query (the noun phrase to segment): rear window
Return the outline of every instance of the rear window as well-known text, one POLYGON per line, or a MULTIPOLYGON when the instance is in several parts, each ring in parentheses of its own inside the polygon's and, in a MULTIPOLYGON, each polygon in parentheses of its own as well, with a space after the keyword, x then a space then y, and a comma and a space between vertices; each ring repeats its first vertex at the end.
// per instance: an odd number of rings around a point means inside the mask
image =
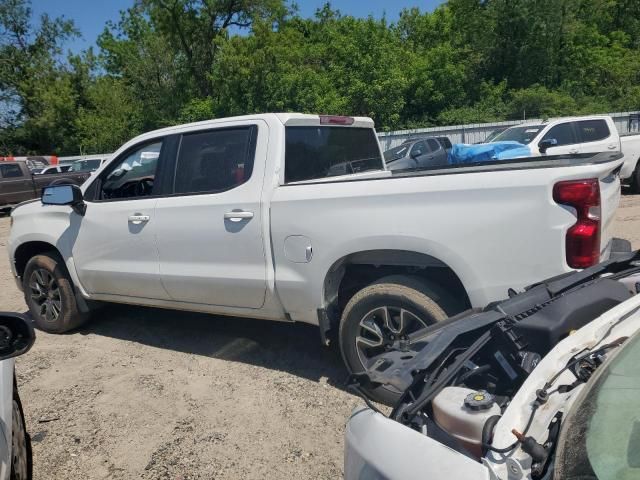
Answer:
MULTIPOLYGON (((449 137, 436 137, 437 141, 445 148, 450 148, 454 145, 451 145, 451 140, 449 140, 449 137)), ((436 147, 432 149, 436 150, 438 148, 436 147)), ((429 140, 430 143, 433 140, 429 140)))
POLYGON ((578 121, 577 124, 582 143, 583 142, 591 142, 601 140, 607 138, 610 134, 609 129, 605 120, 587 120, 585 121, 578 121))
MULTIPOLYGON (((433 139, 428 139, 427 141, 431 151, 435 151, 439 149, 440 147, 440 145, 437 140, 433 139)), ((451 148, 449 147, 451 146, 447 147, 446 144, 447 143, 443 143, 444 146, 445 144, 445 148, 451 148)))
POLYGON ((384 166, 380 153, 376 136, 373 129, 367 128, 337 127, 321 126, 299 127, 286 127, 285 179, 287 183, 376 170, 382 170, 384 166))

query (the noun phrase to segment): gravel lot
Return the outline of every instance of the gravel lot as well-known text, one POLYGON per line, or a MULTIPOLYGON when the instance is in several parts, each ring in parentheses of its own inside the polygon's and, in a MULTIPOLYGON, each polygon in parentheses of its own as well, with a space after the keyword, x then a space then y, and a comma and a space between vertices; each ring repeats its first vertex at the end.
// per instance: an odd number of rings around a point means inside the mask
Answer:
MULTIPOLYGON (((179 479, 334 479, 342 476, 342 440, 345 419, 360 400, 342 389, 346 374, 336 349, 321 348, 316 327, 136 308, 107 307, 79 332, 55 337, 41 332, 31 352, 17 360, 19 386, 34 447, 34 473, 36 479, 105 478, 179 479)), ((631 240, 635 248, 640 248, 640 196, 624 195, 616 218, 615 235, 631 240)), ((0 310, 26 311, 24 302, 12 279, 4 253, 0 257, 0 310)), ((10 219, 0 217, 0 246, 5 247, 10 219)))

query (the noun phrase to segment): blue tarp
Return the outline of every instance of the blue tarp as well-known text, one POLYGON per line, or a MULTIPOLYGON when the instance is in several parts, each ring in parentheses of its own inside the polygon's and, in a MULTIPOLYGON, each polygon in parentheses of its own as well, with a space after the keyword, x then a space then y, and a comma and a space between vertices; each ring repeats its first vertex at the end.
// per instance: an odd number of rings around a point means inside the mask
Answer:
POLYGON ((531 156, 531 152, 528 146, 514 141, 502 141, 493 143, 468 145, 470 144, 454 144, 448 156, 449 165, 462 164, 477 163, 531 156))

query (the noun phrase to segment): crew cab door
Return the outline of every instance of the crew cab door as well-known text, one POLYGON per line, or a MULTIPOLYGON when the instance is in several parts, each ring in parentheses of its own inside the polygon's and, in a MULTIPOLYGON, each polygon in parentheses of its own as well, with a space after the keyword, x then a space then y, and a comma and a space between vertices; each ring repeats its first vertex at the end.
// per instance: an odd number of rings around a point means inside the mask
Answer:
POLYGON ((575 122, 571 121, 559 123, 551 127, 543 136, 537 145, 539 145, 546 140, 555 140, 555 145, 546 149, 546 152, 539 152, 544 155, 559 155, 576 154, 581 153, 581 147, 579 138, 578 138, 575 126, 575 122))
POLYGON ((162 281, 171 298, 176 301, 229 307, 258 309, 264 304, 266 289, 266 266, 261 197, 265 166, 268 133, 266 123, 228 122, 216 128, 183 133, 175 160, 172 195, 159 199, 156 208, 157 241, 162 281))
POLYGON ((448 155, 446 150, 439 140, 432 138, 425 140, 431 150, 430 157, 429 166, 435 166, 446 165, 448 162, 448 155))
POLYGON ((77 215, 74 221, 78 222, 76 239, 70 238, 75 266, 81 284, 90 294, 155 299, 168 299, 168 295, 162 286, 159 273, 158 255, 154 237, 156 229, 155 206, 161 192, 161 159, 166 153, 168 140, 160 138, 135 145, 117 157, 85 190, 86 211, 84 216, 77 215))

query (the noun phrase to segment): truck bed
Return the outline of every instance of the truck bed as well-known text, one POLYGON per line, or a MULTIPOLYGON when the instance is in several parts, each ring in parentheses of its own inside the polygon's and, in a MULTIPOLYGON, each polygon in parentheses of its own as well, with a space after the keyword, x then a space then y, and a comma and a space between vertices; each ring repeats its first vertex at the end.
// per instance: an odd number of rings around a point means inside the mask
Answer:
POLYGON ((293 318, 305 318, 313 313, 303 311, 306 305, 322 305, 322 299, 313 297, 326 290, 324 273, 338 266, 344 257, 355 251, 393 250, 422 253, 425 266, 450 268, 457 275, 468 294, 471 305, 482 306, 491 301, 505 297, 508 288, 517 288, 558 273, 558 265, 564 265, 564 271, 570 271, 565 258, 564 243, 566 230, 577 221, 571 207, 558 206, 552 199, 553 186, 559 181, 598 178, 601 196, 602 222, 601 244, 603 257, 607 256, 611 237, 610 226, 619 200, 620 190, 617 175, 622 163, 621 153, 608 153, 524 158, 475 165, 449 166, 418 171, 381 172, 330 178, 284 185, 277 188, 271 202, 271 232, 276 266, 276 281, 281 299, 293 318), (306 237, 312 242, 314 269, 310 273, 308 264, 287 262, 281 246, 292 235, 306 237), (336 231, 347 241, 336 241, 336 231))

